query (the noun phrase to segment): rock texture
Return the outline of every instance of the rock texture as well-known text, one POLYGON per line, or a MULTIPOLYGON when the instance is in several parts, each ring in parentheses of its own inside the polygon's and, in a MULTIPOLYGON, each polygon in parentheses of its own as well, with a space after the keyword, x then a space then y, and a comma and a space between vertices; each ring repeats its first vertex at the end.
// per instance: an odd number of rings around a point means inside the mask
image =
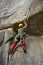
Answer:
POLYGON ((15 28, 16 30, 18 26, 19 21, 20 22, 23 22, 24 19, 29 19, 27 20, 29 21, 26 20, 26 21, 28 25, 28 27, 26 29, 26 33, 32 35, 43 35, 43 0, 0 0, 0 65, 39 65, 43 65, 43 37, 35 37, 31 36, 30 38, 30 36, 26 38, 25 42, 26 40, 27 50, 27 54, 24 54, 23 49, 21 47, 17 48, 17 49, 13 56, 12 55, 12 59, 10 56, 10 62, 8 59, 8 53, 10 45, 11 42, 10 42, 6 44, 5 43, 6 40, 10 37, 16 34, 14 34, 15 32, 15 28), (3 30, 8 28, 13 28, 14 30, 13 32, 13 30, 11 31, 7 30, 3 30), (1 31, 2 30, 4 31, 1 31), (8 64, 7 63, 8 61, 8 64))
MULTIPOLYGON (((3 43, 3 45, 0 48, 1 49, 1 52, 0 52, 0 59, 2 60, 0 62, 1 65, 43 65, 43 37, 34 37, 34 36, 30 36, 26 38, 25 42, 26 42, 26 46, 27 46, 27 53, 25 55, 22 48, 21 47, 18 47, 12 56, 12 58, 11 55, 9 56, 10 60, 8 61, 8 51, 10 46, 10 43, 5 44, 3 43), (7 64, 7 62, 9 63, 7 64), (2 62, 3 62, 3 63, 2 62)), ((5 36, 7 36, 5 37, 6 40, 8 38, 8 35, 9 35, 10 38, 10 35, 9 34, 10 34, 8 31, 6 33, 5 36), (6 34, 8 34, 6 35, 6 34), (6 37, 7 37, 7 38, 6 37)), ((19 45, 19 44, 18 45, 19 45)))
POLYGON ((21 47, 17 49, 17 50, 14 54, 11 60, 9 65, 43 65, 43 38, 30 37, 26 38, 27 51, 27 54, 24 54, 23 49, 22 51, 21 47))
POLYGON ((12 24, 22 21, 28 17, 29 19, 29 15, 30 16, 42 10, 43 10, 43 0, 15 0, 17 1, 13 0, 0 0, 0 29, 2 29, 7 28, 12 26, 12 24))

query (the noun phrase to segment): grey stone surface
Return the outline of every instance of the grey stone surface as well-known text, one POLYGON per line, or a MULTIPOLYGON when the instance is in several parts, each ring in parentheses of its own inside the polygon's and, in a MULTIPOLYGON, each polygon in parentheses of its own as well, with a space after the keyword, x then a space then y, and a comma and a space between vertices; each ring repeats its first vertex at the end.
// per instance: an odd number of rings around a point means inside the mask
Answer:
MULTIPOLYGON (((14 53, 12 57, 11 56, 10 54, 10 60, 8 65, 43 65, 43 37, 38 37, 30 36, 28 37, 27 37, 25 42, 26 42, 27 49, 27 53, 25 54, 23 51, 22 47, 18 47, 16 51, 14 53)), ((9 44, 5 45, 4 44, 4 49, 5 47, 3 55, 4 57, 3 58, 8 61, 7 59, 8 55, 7 56, 9 44)), ((8 64, 6 63, 8 62, 4 61, 5 64, 3 65, 7 65, 8 64)))
MULTIPOLYGON (((5 35, 4 41, 0 48, 0 64, 3 65, 7 65, 7 62, 9 61, 8 65, 43 65, 43 36, 37 37, 31 36, 27 37, 25 41, 26 43, 27 48, 27 52, 26 55, 23 51, 22 47, 18 47, 12 56, 12 58, 10 54, 9 59, 11 60, 8 60, 8 51, 9 51, 10 43, 5 44, 4 42, 13 35, 10 35, 13 33, 10 31, 11 32, 7 31, 6 30, 5 35)), ((20 44, 19 42, 18 45, 20 44)))
POLYGON ((21 21, 34 14, 42 10, 43 10, 43 0, 0 0, 0 29, 4 27, 4 28, 9 27, 13 24, 21 21), (37 4, 37 5, 36 6, 36 4, 37 4))
MULTIPOLYGON (((27 18, 27 16, 30 20, 29 19, 29 23, 28 27, 30 24, 29 30, 30 30, 31 33, 32 31, 34 35, 34 32, 38 33, 37 32, 39 33, 42 32, 43 34, 43 17, 42 19, 43 15, 43 0, 0 0, 0 30, 3 29, 7 28, 12 26, 12 24, 19 22, 27 18), (36 15, 37 12, 41 13, 38 11, 41 11, 42 9, 42 13, 40 14, 41 15, 37 14, 38 16, 32 16, 32 17, 31 19, 31 15, 34 15, 32 14, 36 15), (40 22, 41 20, 41 23, 40 22), (41 28, 40 26, 41 25, 41 28), (37 27, 38 26, 40 27, 37 27)), ((43 37, 33 37, 31 36, 30 38, 30 36, 26 38, 27 51, 27 55, 26 53, 25 55, 21 47, 18 48, 12 57, 13 58, 10 57, 11 60, 10 60, 8 65, 43 65, 43 37)), ((10 44, 9 43, 5 44, 3 43, 11 36, 13 36, 10 34, 13 34, 8 31, 8 33, 6 29, 5 35, 5 39, 4 36, 4 35, 1 31, 0 36, 0 44, 3 39, 4 38, 4 41, 0 48, 0 65, 7 65, 7 63, 8 59, 7 61, 8 56, 8 52, 10 44)), ((30 32, 28 31, 26 31, 28 32, 30 32)))
POLYGON ((14 28, 14 29, 18 28, 18 26, 14 24, 16 23, 17 25, 17 23, 22 21, 22 23, 24 19, 29 19, 26 21, 28 21, 27 25, 28 23, 28 28, 26 32, 28 32, 28 34, 30 34, 35 35, 33 34, 42 35, 43 33, 43 0, 0 0, 0 30, 6 29, 9 28, 14 28), (41 13, 40 14, 40 12, 41 12, 41 13))
POLYGON ((3 59, 3 55, 2 46, 4 41, 5 33, 6 32, 1 32, 0 30, 0 65, 4 65, 3 59))
POLYGON ((27 50, 27 54, 24 54, 23 49, 20 47, 19 47, 12 57, 9 63, 11 63, 8 65, 43 65, 43 38, 39 37, 29 37, 27 38, 26 39, 27 50))
POLYGON ((0 47, 1 45, 2 44, 4 40, 5 32, 0 31, 0 47))

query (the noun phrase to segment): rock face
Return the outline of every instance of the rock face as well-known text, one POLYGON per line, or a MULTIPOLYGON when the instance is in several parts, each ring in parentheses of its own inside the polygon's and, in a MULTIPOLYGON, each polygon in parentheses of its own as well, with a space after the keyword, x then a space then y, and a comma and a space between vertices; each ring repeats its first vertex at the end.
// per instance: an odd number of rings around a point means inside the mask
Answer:
MULTIPOLYGON (((22 47, 18 47, 12 56, 11 58, 11 55, 9 56, 10 60, 8 61, 8 52, 10 45, 10 43, 4 44, 4 42, 0 48, 0 60, 1 58, 0 64, 2 65, 43 65, 43 37, 36 37, 30 36, 28 37, 27 37, 25 41, 26 43, 27 48, 27 52, 26 55, 23 51, 22 47), (8 62, 8 64, 6 63, 8 62)), ((5 40, 8 39, 8 35, 10 38, 10 32, 7 31, 5 34, 5 40), (7 38, 6 39, 6 37, 7 37, 7 38)), ((19 45, 19 44, 18 43, 18 45, 19 45)))
POLYGON ((23 49, 21 47, 17 48, 17 49, 13 56, 12 55, 12 59, 10 56, 10 61, 8 61, 8 54, 9 49, 10 45, 10 42, 6 44, 4 43, 7 39, 13 35, 13 32, 15 33, 15 29, 14 31, 11 31, 6 30, 6 32, 1 31, 1 30, 9 28, 13 28, 16 29, 19 22, 22 22, 23 20, 28 18, 28 21, 26 21, 28 25, 27 30, 26 28, 26 33, 32 35, 43 35, 43 0, 0 0, 0 65, 43 65, 43 37, 30 37, 30 36, 26 38, 27 52, 27 54, 24 54, 23 49), (8 62, 9 64, 6 63, 8 62))
POLYGON ((6 32, 0 32, 0 65, 4 65, 3 59, 3 55, 2 46, 4 41, 5 33, 6 32))
POLYGON ((14 1, 16 0, 6 0, 8 1, 4 0, 0 0, 0 29, 4 29, 12 26, 12 24, 22 21, 28 17, 29 19, 29 15, 30 16, 42 10, 43 10, 43 0, 21 0, 23 1, 19 0, 14 1), (37 4, 37 5, 36 6, 36 4, 37 4))
POLYGON ((11 60, 9 65, 43 65, 43 38, 37 38, 33 37, 30 37, 26 38, 27 51, 27 55, 26 53, 25 55, 21 47, 17 49, 17 50, 14 54, 11 60), (40 41, 39 42, 39 40, 40 40, 40 41))
POLYGON ((40 12, 30 17, 29 18, 28 23, 29 21, 28 26, 29 24, 27 31, 29 34, 36 35, 43 35, 43 11, 40 12))

